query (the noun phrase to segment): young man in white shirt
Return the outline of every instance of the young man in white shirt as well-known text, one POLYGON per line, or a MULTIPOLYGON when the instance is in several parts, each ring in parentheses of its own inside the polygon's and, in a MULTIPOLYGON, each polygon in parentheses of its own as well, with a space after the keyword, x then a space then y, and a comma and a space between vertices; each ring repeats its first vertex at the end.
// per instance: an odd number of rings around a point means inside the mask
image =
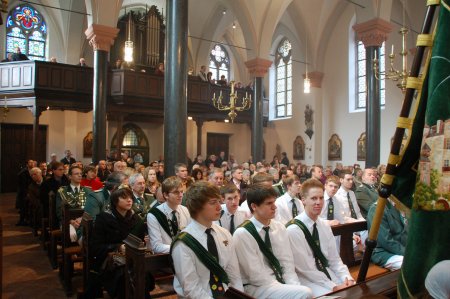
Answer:
POLYGON ((233 234, 237 227, 243 223, 248 218, 245 211, 239 207, 239 203, 240 197, 239 191, 235 185, 231 183, 220 188, 220 193, 223 201, 221 215, 220 219, 215 223, 222 227, 226 229, 232 234, 233 234))
POLYGON ((303 195, 302 200, 304 205, 305 211, 296 217, 288 224, 287 231, 291 248, 293 253, 296 272, 301 283, 311 288, 315 297, 353 285, 355 283, 348 270, 347 266, 344 265, 337 251, 336 246, 330 226, 323 219, 319 217, 324 203, 324 188, 321 182, 315 179, 309 179, 303 183, 302 188, 303 195))
MULTIPOLYGON (((351 189, 353 185, 353 178, 352 174, 350 170, 341 170, 339 176, 341 185, 339 189, 336 194, 336 196, 342 208, 342 214, 344 223, 349 223, 357 221, 366 221, 362 215, 359 207, 357 201, 355 194, 351 189)), ((368 235, 368 231, 366 230, 354 234, 354 251, 359 251, 357 250, 364 251, 364 245, 368 235)))
POLYGON ((253 216, 251 219, 243 223, 234 233, 233 238, 241 272, 242 280, 244 284, 246 293, 256 298, 312 298, 312 293, 309 288, 301 285, 295 272, 295 269, 293 264, 294 260, 291 249, 287 245, 289 241, 285 225, 279 222, 274 220, 276 208, 275 201, 277 194, 271 185, 253 184, 247 190, 247 200, 253 216))
POLYGON ((291 175, 283 178, 283 183, 287 188, 287 192, 281 196, 277 198, 275 203, 277 207, 275 219, 276 220, 284 224, 290 221, 304 210, 303 205, 298 196, 301 190, 301 185, 299 177, 296 175, 291 175))
POLYGON ((173 176, 164 180, 162 184, 162 192, 166 201, 162 204, 152 208, 147 215, 147 224, 150 241, 150 247, 155 254, 160 253, 169 253, 171 244, 178 232, 187 226, 191 219, 187 208, 181 205, 181 203, 183 196, 182 182, 178 177, 173 176))
POLYGON ((341 223, 344 223, 343 218, 343 208, 340 203, 335 196, 340 184, 339 177, 332 175, 327 178, 325 182, 324 204, 321 212, 320 217, 325 220, 326 223, 331 226, 337 225, 341 223))
POLYGON ((213 223, 220 218, 221 210, 219 189, 211 183, 199 181, 193 184, 186 193, 186 202, 193 221, 175 238, 171 252, 175 271, 174 288, 180 298, 198 298, 207 299, 218 298, 224 294, 227 288, 231 286, 243 292, 243 288, 238 264, 231 235, 227 230, 213 223))

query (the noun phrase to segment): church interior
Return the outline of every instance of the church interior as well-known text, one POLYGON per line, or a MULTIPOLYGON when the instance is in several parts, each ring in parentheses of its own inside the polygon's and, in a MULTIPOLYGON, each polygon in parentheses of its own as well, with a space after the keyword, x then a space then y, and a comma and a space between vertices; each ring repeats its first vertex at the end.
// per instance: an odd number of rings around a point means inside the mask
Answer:
MULTIPOLYGON (((8 227, 14 228, 13 197, 10 192, 17 192, 17 174, 29 159, 48 162, 55 153, 59 162, 70 149, 73 157, 85 165, 125 153, 147 166, 153 161, 165 160, 168 165, 195 159, 225 152, 227 158, 238 164, 263 161, 270 162, 285 152, 291 163, 335 169, 339 165, 358 165, 362 169, 387 164, 397 122, 402 105, 407 74, 416 52, 416 41, 421 31, 427 8, 424 0, 189 0, 182 4, 175 0, 9 0, 1 1, 0 54, 5 61, 0 64, 1 178, 0 189, 2 193, 1 216, 5 225, 3 234, 9 237, 8 227), (8 61, 8 54, 14 54, 18 46, 28 61, 8 61), (177 54, 170 46, 181 43, 175 35, 187 36, 186 43, 177 54), (186 9, 179 16, 174 12, 174 3, 186 9), (392 67, 397 75, 390 78, 388 74, 392 67), (169 96, 181 96, 168 102, 169 96), (179 26, 184 19, 188 27, 179 26), (168 119, 174 122, 168 127, 168 119)), ((3 271, 5 298, 22 298, 16 278, 3 271)), ((61 298, 65 292, 36 288, 40 298, 61 298)), ((4 253, 4 265, 13 272, 15 265, 7 260, 14 248, 4 253)), ((41 279, 49 284, 59 283, 55 272, 41 279)), ((30 253, 44 255, 39 247, 30 253)), ((33 245, 22 237, 19 243, 33 245)), ((392 283, 387 277, 380 285, 392 283)), ((18 230, 18 237, 29 229, 18 230)), ((81 285, 80 276, 73 285, 81 285)))

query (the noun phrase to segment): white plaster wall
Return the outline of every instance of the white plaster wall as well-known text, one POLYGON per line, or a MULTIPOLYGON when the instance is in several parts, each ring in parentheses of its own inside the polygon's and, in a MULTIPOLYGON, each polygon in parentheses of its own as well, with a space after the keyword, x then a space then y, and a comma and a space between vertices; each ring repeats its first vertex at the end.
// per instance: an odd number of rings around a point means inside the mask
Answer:
MULTIPOLYGON (((48 125, 47 134, 47 160, 50 160, 50 153, 56 153, 59 160, 62 158, 66 149, 70 149, 75 159, 80 160, 84 163, 89 163, 92 159, 83 157, 83 146, 82 141, 87 132, 92 131, 92 113, 82 113, 71 111, 57 111, 49 110, 42 113, 39 120, 40 125, 48 125)), ((21 124, 33 124, 33 118, 31 112, 26 109, 11 108, 4 123, 21 124)))
MULTIPOLYGON (((355 101, 355 90, 349 87, 347 74, 349 74, 350 68, 354 66, 353 62, 349 60, 349 43, 341 41, 347 41, 354 38, 354 32, 350 27, 350 22, 354 14, 354 10, 349 8, 343 14, 335 27, 326 52, 323 86, 323 98, 324 102, 323 123, 323 136, 322 140, 324 144, 322 154, 324 164, 334 165, 336 162, 328 161, 327 148, 328 140, 334 132, 338 134, 342 141, 342 161, 346 166, 356 162, 357 147, 357 140, 361 133, 365 131, 365 112, 349 113, 349 103, 355 101)), ((390 140, 394 133, 396 121, 400 110, 403 97, 402 92, 390 81, 386 81, 386 106, 381 112, 380 163, 386 164, 390 149, 390 140)), ((390 45, 394 42, 396 47, 402 44, 399 36, 397 33, 398 29, 396 26, 391 34, 389 39, 386 44, 386 48, 390 50, 390 45)), ((364 166, 364 161, 357 161, 363 168, 364 166)))
MULTIPOLYGON (((247 161, 251 153, 250 147, 251 141, 251 133, 249 125, 245 124, 237 124, 217 122, 204 122, 202 129, 202 154, 205 158, 207 154, 214 154, 212 153, 207 153, 207 133, 213 133, 230 134, 229 143, 229 153, 235 156, 236 160, 240 163, 247 161)), ((196 145, 196 138, 193 143, 196 145)))

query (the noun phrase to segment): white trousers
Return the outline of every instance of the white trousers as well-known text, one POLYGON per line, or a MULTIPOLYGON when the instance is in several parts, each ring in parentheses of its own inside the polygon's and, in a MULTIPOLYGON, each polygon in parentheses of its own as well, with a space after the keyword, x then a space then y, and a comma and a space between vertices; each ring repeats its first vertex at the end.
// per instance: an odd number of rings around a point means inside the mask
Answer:
POLYGON ((388 259, 386 263, 383 267, 390 270, 390 271, 394 271, 400 269, 402 265, 403 260, 403 256, 399 255, 394 255, 388 259))
POLYGON ((257 287, 250 285, 244 287, 246 293, 256 298, 261 299, 306 299, 313 298, 313 295, 311 289, 305 286, 299 285, 291 285, 274 282, 273 284, 257 287))

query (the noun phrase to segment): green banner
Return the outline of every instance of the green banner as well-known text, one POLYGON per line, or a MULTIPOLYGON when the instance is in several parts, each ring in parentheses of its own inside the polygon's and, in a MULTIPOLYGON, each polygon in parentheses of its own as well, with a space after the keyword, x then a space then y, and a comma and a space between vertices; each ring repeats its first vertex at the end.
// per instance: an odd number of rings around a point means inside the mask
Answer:
POLYGON ((409 223, 408 241, 400 276, 398 282, 398 293, 401 298, 407 298, 418 297, 426 293, 424 282, 429 271, 438 261, 450 259, 450 109, 450 13, 449 0, 441 0, 439 15, 430 59, 427 64, 428 70, 423 86, 412 129, 411 136, 404 153, 402 163, 393 185, 393 195, 411 209, 411 216, 409 223))

